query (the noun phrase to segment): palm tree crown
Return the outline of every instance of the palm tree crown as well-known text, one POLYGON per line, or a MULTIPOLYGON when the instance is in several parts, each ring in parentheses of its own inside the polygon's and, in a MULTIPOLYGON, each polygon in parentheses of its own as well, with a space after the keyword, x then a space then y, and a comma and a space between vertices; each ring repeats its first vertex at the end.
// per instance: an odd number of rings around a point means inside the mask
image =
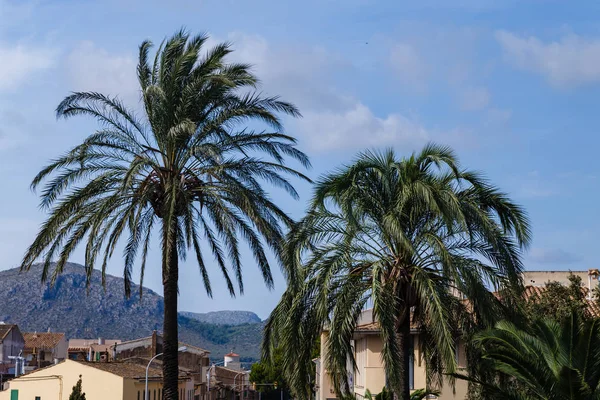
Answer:
POLYGON ((488 287, 520 290, 521 249, 528 244, 530 235, 528 221, 523 210, 477 174, 460 168, 453 152, 444 146, 428 145, 418 154, 399 160, 392 151, 361 154, 353 164, 319 180, 309 212, 289 233, 286 253, 289 287, 271 316, 265 329, 264 353, 277 342, 292 354, 286 368, 290 383, 299 396, 306 395, 306 371, 298 368, 309 353, 303 344, 313 342, 325 324, 329 330, 325 363, 335 386, 342 395, 346 391, 346 358, 353 353, 350 343, 357 320, 367 301, 372 301, 374 317, 380 325, 387 379, 391 389, 408 400, 408 355, 411 322, 420 324, 429 357, 448 372, 455 371, 454 344, 456 324, 451 312, 466 309, 455 294, 460 293, 471 300, 471 305, 480 320, 485 320, 498 304, 488 287))
POLYGON ((44 183, 40 205, 50 214, 22 260, 22 269, 27 270, 37 259, 44 259, 43 279, 54 280, 79 244, 85 243, 85 264, 89 276, 99 256, 103 273, 121 238, 126 235, 124 254, 125 293, 130 294, 133 266, 139 254, 141 262, 140 291, 152 232, 160 227, 163 283, 165 287, 165 343, 165 368, 170 370, 172 388, 165 387, 166 399, 176 398, 177 298, 178 260, 185 257, 188 250, 193 248, 207 294, 212 294, 205 252, 211 254, 223 274, 231 294, 235 294, 235 281, 241 294, 243 289, 240 240, 248 245, 268 286, 273 284, 266 248, 270 248, 279 256, 284 227, 293 222, 269 197, 264 187, 265 183, 279 186, 296 198, 297 194, 287 176, 306 177, 284 163, 290 157, 309 167, 308 157, 295 147, 295 139, 282 133, 282 123, 277 113, 298 117, 299 111, 291 104, 274 97, 266 97, 255 91, 258 81, 246 64, 226 63, 225 58, 232 51, 227 43, 205 50, 206 34, 192 37, 182 30, 161 44, 151 62, 150 58, 151 42, 145 41, 140 45, 137 72, 143 109, 139 116, 115 98, 95 92, 77 92, 66 97, 57 108, 57 117, 92 116, 102 126, 80 144, 42 169, 32 182, 34 190, 44 183), (243 126, 252 121, 263 123, 268 130, 254 131, 243 126))
POLYGON ((535 321, 529 326, 521 329, 509 321, 502 321, 494 328, 477 335, 475 342, 482 347, 485 367, 504 376, 503 380, 496 382, 481 382, 488 399, 524 400, 585 400, 600 399, 600 320, 583 320, 576 312, 561 323, 550 318, 535 321))

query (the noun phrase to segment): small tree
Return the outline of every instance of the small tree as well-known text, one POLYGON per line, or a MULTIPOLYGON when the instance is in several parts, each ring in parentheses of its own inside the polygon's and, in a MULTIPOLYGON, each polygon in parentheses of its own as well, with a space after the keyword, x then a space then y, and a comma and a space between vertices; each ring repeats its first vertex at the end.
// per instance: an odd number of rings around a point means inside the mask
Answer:
POLYGON ((85 394, 82 390, 82 375, 79 375, 79 378, 76 384, 73 388, 71 395, 69 396, 69 400, 86 400, 86 398, 85 394))
POLYGON ((526 303, 525 309, 527 316, 532 319, 543 318, 551 318, 559 322, 569 317, 576 312, 580 318, 587 319, 591 317, 588 309, 589 305, 587 300, 585 291, 582 287, 582 278, 571 273, 568 278, 570 285, 564 285, 558 282, 547 282, 543 291, 530 297, 526 303))

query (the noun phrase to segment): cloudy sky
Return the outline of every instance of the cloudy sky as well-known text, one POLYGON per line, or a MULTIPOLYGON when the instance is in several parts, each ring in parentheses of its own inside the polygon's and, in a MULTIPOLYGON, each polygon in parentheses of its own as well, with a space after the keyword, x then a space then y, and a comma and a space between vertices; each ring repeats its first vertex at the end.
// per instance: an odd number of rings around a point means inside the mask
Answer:
MULTIPOLYGON (((28 184, 44 163, 79 142, 96 128, 92 120, 55 121, 54 108, 65 95, 74 90, 95 90, 118 96, 134 106, 137 99, 135 73, 137 45, 146 38, 158 42, 183 26, 194 33, 209 32, 214 42, 231 41, 236 51, 232 59, 252 63, 266 93, 281 95, 301 108, 303 119, 286 121, 287 132, 299 138, 300 147, 310 155, 314 165, 309 174, 313 178, 349 160, 361 149, 393 147, 401 154, 409 154, 430 140, 453 146, 466 167, 484 172, 490 179, 527 208, 533 221, 534 243, 526 258, 527 269, 583 269, 599 267, 594 247, 600 234, 597 206, 600 190, 598 93, 600 88, 600 32, 596 20, 600 3, 592 1, 532 0, 525 1, 451 0, 396 1, 338 0, 273 1, 213 0, 118 0, 92 1, 74 0, 0 1, 0 269, 15 268, 44 217, 28 184)), ((230 300, 216 271, 212 276, 216 295, 211 301, 204 296, 195 264, 182 264, 180 309, 198 312, 225 309, 253 310, 265 319, 285 286, 278 272, 275 291, 267 291, 251 259, 247 258, 244 297, 230 300)), ((301 184, 302 200, 296 202, 276 192, 272 195, 294 216, 300 217, 311 188, 301 184)), ((146 274, 146 285, 161 293, 158 253, 154 253, 156 262, 146 274)), ((115 257, 108 271, 119 276, 123 264, 115 257)), ((81 253, 71 261, 81 262, 81 253)))

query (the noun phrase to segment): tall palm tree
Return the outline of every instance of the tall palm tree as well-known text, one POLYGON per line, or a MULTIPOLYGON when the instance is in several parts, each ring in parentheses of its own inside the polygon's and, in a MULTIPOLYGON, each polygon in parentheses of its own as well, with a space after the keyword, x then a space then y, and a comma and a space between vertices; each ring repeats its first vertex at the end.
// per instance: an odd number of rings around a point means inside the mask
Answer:
POLYGON ((57 108, 57 117, 90 116, 98 120, 100 127, 80 144, 42 169, 32 182, 34 190, 44 183, 40 205, 50 214, 23 258, 21 268, 27 271, 38 258, 43 260, 43 280, 55 280, 78 245, 85 242, 85 264, 89 278, 99 256, 103 279, 107 264, 123 235, 127 236, 124 249, 124 277, 126 294, 130 296, 133 267, 140 250, 140 296, 152 232, 157 230, 160 236, 164 298, 164 350, 163 363, 165 400, 177 400, 178 358, 177 298, 178 294, 178 262, 193 248, 207 295, 212 295, 206 256, 211 253, 217 267, 221 270, 231 295, 235 295, 234 281, 243 294, 242 265, 239 247, 246 242, 268 287, 272 287, 273 281, 266 250, 270 249, 279 257, 284 228, 293 222, 269 197, 263 186, 270 184, 281 187, 294 197, 299 197, 287 177, 308 178, 284 163, 289 156, 308 168, 309 158, 295 147, 295 139, 282 133, 280 113, 296 117, 300 114, 294 106, 275 97, 265 97, 255 91, 258 81, 246 64, 227 63, 225 58, 231 51, 229 44, 220 44, 210 49, 205 49, 206 35, 191 37, 183 30, 162 43, 151 62, 149 60, 152 43, 147 40, 140 45, 137 71, 143 108, 139 116, 116 98, 93 92, 77 92, 66 97, 57 108), (266 125, 267 130, 256 131, 243 126, 252 120, 266 125))
POLYGON ((485 382, 480 381, 489 399, 526 400, 591 400, 600 399, 600 320, 583 320, 575 311, 571 316, 561 323, 551 318, 536 321, 522 329, 510 322, 502 321, 493 329, 480 333, 475 340, 483 352, 483 361, 486 368, 499 374, 504 379, 485 382))
POLYGON ((339 395, 348 394, 347 360, 353 353, 350 343, 359 317, 367 301, 372 301, 374 318, 379 323, 383 347, 382 354, 389 386, 402 400, 409 400, 410 324, 419 324, 431 375, 441 381, 440 371, 454 372, 456 368, 454 347, 460 316, 469 313, 480 323, 491 321, 501 306, 488 289, 504 290, 515 293, 521 290, 521 250, 530 242, 530 227, 524 211, 476 173, 461 169, 453 152, 446 147, 427 145, 421 152, 400 160, 392 151, 361 154, 354 163, 322 178, 318 183, 308 213, 290 232, 285 255, 288 268, 289 286, 265 327, 263 351, 267 357, 273 345, 281 345, 289 356, 284 367, 290 384, 298 396, 307 398, 306 372, 303 368, 310 354, 307 345, 312 344, 325 325, 329 331, 324 362, 339 395), (457 297, 458 292, 471 301, 467 305, 457 297))

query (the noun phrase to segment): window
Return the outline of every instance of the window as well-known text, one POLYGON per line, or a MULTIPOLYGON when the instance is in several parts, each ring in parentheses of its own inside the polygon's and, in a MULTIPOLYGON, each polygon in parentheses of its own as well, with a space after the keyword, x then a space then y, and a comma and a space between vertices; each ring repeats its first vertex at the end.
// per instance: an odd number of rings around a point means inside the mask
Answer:
POLYGON ((140 391, 138 391, 137 394, 137 400, 140 400, 140 391))
POLYGON ((159 400, 162 400, 161 393, 162 391, 160 387, 158 390, 158 394, 159 400))
POLYGON ((156 389, 154 389, 153 394, 153 399, 156 400, 157 399, 156 394, 157 396, 156 389))
POLYGON ((41 397, 39 396, 35 396, 35 400, 41 400, 41 397))
POLYGON ((356 371, 355 375, 355 386, 357 387, 364 388, 366 383, 366 373, 365 369, 367 365, 367 338, 363 338, 356 341, 355 348, 356 371))

